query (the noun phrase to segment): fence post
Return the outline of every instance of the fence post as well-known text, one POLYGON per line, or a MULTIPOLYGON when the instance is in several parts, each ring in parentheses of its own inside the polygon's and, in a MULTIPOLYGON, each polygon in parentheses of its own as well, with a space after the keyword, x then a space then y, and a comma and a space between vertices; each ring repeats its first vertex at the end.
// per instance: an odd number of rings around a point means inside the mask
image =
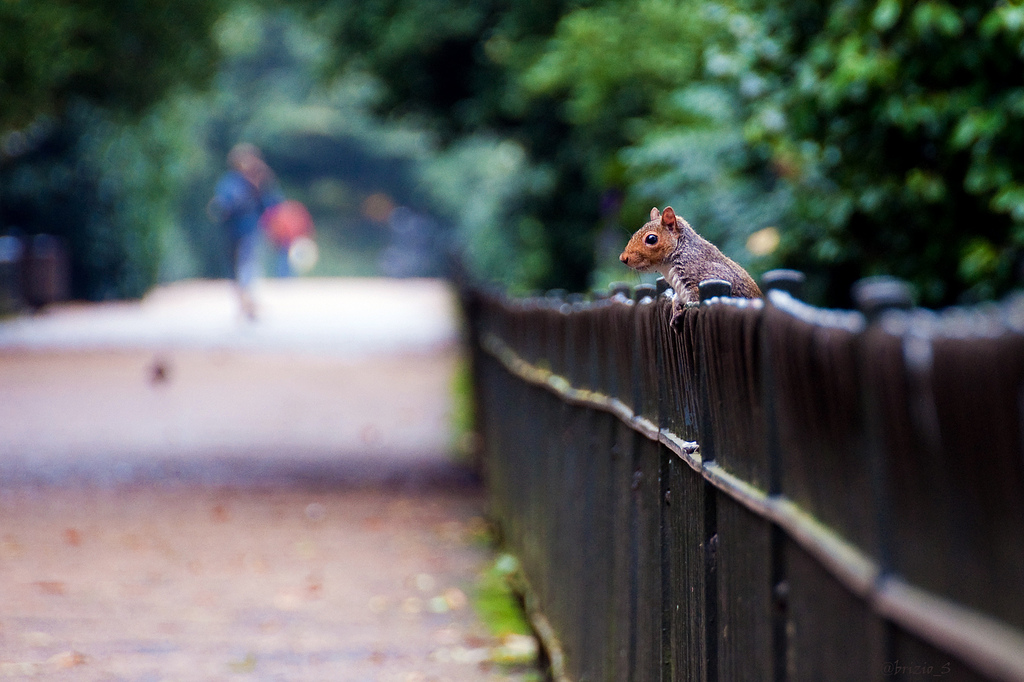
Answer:
POLYGON ((631 293, 631 287, 628 283, 620 282, 614 282, 609 285, 609 296, 611 297, 616 295, 620 295, 629 298, 631 293))
POLYGON ((717 279, 710 279, 700 282, 698 287, 700 303, 715 297, 727 297, 731 296, 732 286, 728 281, 717 279))
POLYGON ((490 436, 492 495, 552 623, 559 628, 576 679, 774 679, 878 679, 919 663, 953 660, 975 679, 1024 680, 1024 640, 1019 590, 1021 489, 1020 400, 1024 383, 1024 302, 935 313, 913 308, 909 285, 893 278, 862 279, 851 292, 860 312, 824 311, 796 301, 805 278, 796 271, 774 271, 761 278, 767 301, 708 301, 732 293, 727 282, 702 282, 700 305, 690 305, 678 334, 670 330, 666 283, 618 288, 615 302, 585 304, 577 297, 537 297, 517 302, 486 296, 464 301, 475 332, 470 338, 482 385, 481 431, 490 436), (759 417, 753 380, 759 379, 767 465, 748 477, 728 455, 743 451, 730 428, 759 417), (675 441, 675 393, 684 391, 696 417, 682 426, 700 442, 704 467, 675 441), (571 387, 601 390, 572 392, 541 370, 547 365, 565 376, 571 387), (722 352, 742 343, 744 371, 722 352), (602 372, 603 363, 620 363, 622 372, 602 372), (604 587, 607 599, 587 600, 604 587))
POLYGON ((806 280, 806 275, 800 271, 789 269, 776 269, 767 272, 762 275, 762 288, 765 293, 771 290, 778 290, 787 292, 794 298, 799 299, 803 299, 803 291, 806 280))
MULTIPOLYGON (((631 364, 633 368, 632 375, 633 386, 632 391, 633 413, 637 415, 643 415, 643 385, 644 373, 640 370, 641 360, 641 339, 635 339, 632 345, 632 353, 631 364)), ((636 326, 636 315, 640 315, 639 304, 646 299, 653 299, 657 296, 656 287, 651 284, 640 284, 635 287, 633 293, 634 309, 634 323, 630 326, 635 332, 636 326)))
MULTIPOLYGON (((783 549, 784 543, 784 534, 781 528, 773 522, 770 534, 770 576, 773 607, 772 632, 772 656, 773 662, 772 679, 776 682, 781 682, 787 679, 787 625, 789 618, 789 585, 783 549)), ((760 333, 762 396, 762 406, 765 423, 764 433, 766 454, 768 461, 768 495, 775 496, 780 495, 782 477, 776 409, 774 369, 772 365, 768 339, 767 323, 763 321, 760 333)), ((794 270, 774 270, 766 273, 762 278, 762 286, 769 306, 771 298, 767 295, 774 290, 783 291, 798 299, 803 293, 804 273, 794 270)))
MULTIPOLYGON (((659 443, 657 449, 659 460, 659 504, 661 508, 659 527, 662 610, 661 617, 661 680, 671 680, 673 673, 672 646, 673 626, 673 606, 676 600, 673 592, 672 569, 672 559, 670 555, 672 525, 669 519, 672 492, 671 481, 671 470, 673 454, 659 443)), ((653 327, 655 338, 655 358, 657 382, 657 413, 656 422, 659 435, 668 427, 668 402, 667 389, 668 363, 666 357, 666 335, 672 333, 664 316, 660 314, 653 327)), ((655 282, 656 306, 660 304, 669 288, 666 278, 660 277, 655 282)))
MULTIPOLYGON (((719 629, 718 604, 719 594, 718 557, 718 524, 717 493, 709 483, 704 481, 704 547, 705 581, 704 608, 706 623, 705 639, 706 653, 706 680, 717 680, 719 664, 718 655, 719 629)), ((700 410, 698 425, 698 438, 702 462, 704 466, 716 459, 713 431, 710 422, 710 405, 709 378, 706 336, 703 323, 701 323, 702 333, 698 335, 700 365, 699 372, 700 410)), ((700 302, 703 303, 713 298, 731 296, 733 286, 725 280, 710 279, 701 282, 698 286, 700 302)))
MULTIPOLYGON (((865 445, 869 459, 875 503, 878 544, 876 548, 880 572, 884 574, 891 570, 892 553, 891 540, 891 509, 890 494, 885 469, 885 442, 880 411, 880 400, 876 394, 878 389, 872 382, 866 382, 863 394, 863 410, 865 422, 865 445)), ((865 317, 869 325, 876 325, 885 312, 896 310, 911 310, 913 297, 909 284, 896 278, 883 276, 861 279, 852 286, 852 297, 857 307, 865 317)), ((862 376, 871 376, 868 365, 872 360, 864 350, 862 344, 858 362, 863 369, 862 376)))
POLYGON ((671 288, 667 281, 664 277, 658 277, 655 283, 656 292, 659 296, 664 293, 671 288))
MULTIPOLYGON (((882 423, 883 419, 880 413, 882 402, 878 393, 879 388, 874 381, 865 380, 862 397, 865 447, 873 491, 877 544, 875 548, 880 576, 884 576, 893 570, 893 528, 891 491, 886 468, 886 449, 882 423)), ((879 321, 885 313, 896 310, 910 310, 912 306, 912 291, 907 283, 896 278, 883 276, 861 279, 853 285, 851 294, 857 308, 865 317, 869 326, 862 337, 858 350, 858 361, 864 377, 872 376, 869 365, 873 361, 866 349, 865 337, 879 321)), ((896 630, 890 621, 884 619, 881 634, 882 640, 881 644, 885 660, 897 660, 896 630)))
MULTIPOLYGON (((703 335, 701 333, 699 354, 700 362, 699 374, 700 410, 698 425, 698 437, 702 462, 714 461, 715 457, 712 428, 709 422, 709 412, 708 365, 707 350, 703 335)), ((699 294, 701 303, 716 297, 730 297, 733 285, 724 280, 710 279, 702 281, 699 285, 699 294)))
POLYGON ((909 310, 912 306, 912 293, 908 283, 893 277, 879 276, 862 279, 854 283, 852 290, 852 296, 858 309, 867 319, 869 324, 876 322, 883 313, 892 310, 909 310))

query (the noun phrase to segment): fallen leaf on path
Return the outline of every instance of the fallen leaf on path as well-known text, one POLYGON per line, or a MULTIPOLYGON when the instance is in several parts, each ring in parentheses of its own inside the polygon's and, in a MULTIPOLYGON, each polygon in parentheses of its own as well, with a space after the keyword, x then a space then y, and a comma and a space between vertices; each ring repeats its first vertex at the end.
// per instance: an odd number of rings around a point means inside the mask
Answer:
POLYGON ((39 631, 31 631, 23 634, 22 636, 25 644, 30 647, 36 648, 52 646, 55 638, 51 635, 47 633, 39 631))
POLYGON ((66 592, 66 586, 64 582, 60 581, 37 581, 33 583, 39 590, 45 594, 53 596, 63 596, 66 592))
POLYGON ((62 652, 50 657, 47 662, 50 665, 60 669, 65 669, 85 665, 88 659, 85 655, 78 651, 70 650, 71 651, 62 652))
POLYGON ((0 675, 7 677, 31 677, 37 674, 39 666, 33 663, 27 662, 6 662, 0 664, 0 675))
POLYGON ((273 603, 276 608, 282 611, 295 611, 301 608, 303 598, 299 595, 290 591, 278 593, 273 599, 273 603))
POLYGON ((307 560, 311 560, 317 558, 318 552, 315 543, 310 540, 302 540, 295 543, 295 550, 297 555, 301 558, 307 560))
POLYGON ((421 592, 430 592, 435 588, 436 582, 435 578, 429 574, 425 573, 420 573, 415 575, 412 582, 417 589, 421 592))
POLYGON ((387 610, 389 606, 389 599, 383 595, 376 595, 371 597, 368 603, 370 610, 376 613, 381 613, 387 610))
POLYGON ((536 662, 539 651, 538 641, 531 635, 508 634, 502 638, 502 644, 492 650, 492 660, 497 663, 507 665, 529 665, 536 662))
POLYGON ((240 661, 228 663, 228 666, 233 672, 244 673, 253 672, 255 669, 258 661, 257 657, 254 653, 250 652, 240 661))
POLYGON ((402 602, 401 610, 408 615, 417 615, 422 611, 423 607, 422 600, 416 597, 409 597, 402 602))
POLYGON ((454 587, 450 587, 443 592, 442 595, 448 606, 452 610, 459 610, 465 607, 468 603, 468 598, 462 590, 454 587))

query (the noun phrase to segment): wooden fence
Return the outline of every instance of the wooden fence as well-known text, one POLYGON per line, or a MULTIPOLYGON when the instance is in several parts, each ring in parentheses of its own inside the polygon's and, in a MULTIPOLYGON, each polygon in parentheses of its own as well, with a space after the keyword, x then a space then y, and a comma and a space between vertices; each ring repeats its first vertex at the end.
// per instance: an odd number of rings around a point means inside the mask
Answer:
POLYGON ((854 681, 943 677, 948 680, 1024 680, 1024 299, 940 312, 894 308, 884 292, 864 295, 866 313, 812 308, 782 289, 770 290, 765 300, 713 298, 687 308, 676 330, 670 328, 671 296, 640 285, 591 300, 561 296, 515 299, 478 291, 466 294, 485 466, 495 513, 510 551, 520 558, 528 605, 553 655, 555 678, 575 680, 761 680, 854 681))

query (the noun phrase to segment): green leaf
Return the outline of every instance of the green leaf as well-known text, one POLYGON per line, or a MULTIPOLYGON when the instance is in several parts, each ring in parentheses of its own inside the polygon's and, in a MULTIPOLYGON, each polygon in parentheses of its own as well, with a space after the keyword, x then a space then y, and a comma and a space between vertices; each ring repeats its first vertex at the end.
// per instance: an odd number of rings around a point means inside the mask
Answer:
POLYGON ((880 0, 873 13, 871 18, 873 27, 877 30, 882 32, 887 31, 895 25, 901 15, 902 7, 900 0, 880 0))
POLYGON ((915 167, 907 174, 905 185, 907 191, 912 197, 928 203, 935 203, 943 200, 946 196, 945 184, 941 176, 936 173, 915 167))
POLYGON ((944 2, 933 1, 919 4, 912 13, 911 22, 918 33, 923 35, 936 34, 948 37, 956 37, 962 34, 964 27, 963 21, 957 11, 944 2))
POLYGON ((970 240, 961 252, 958 274, 967 283, 976 283, 995 273, 999 263, 999 252, 992 243, 983 238, 978 237, 970 240))
POLYGON ((961 117, 954 130, 950 140, 953 149, 964 149, 982 140, 990 139, 1001 133, 1006 124, 1006 118, 1004 113, 997 109, 988 110, 980 108, 973 108, 961 117))
POLYGON ((1009 213, 1017 222, 1024 222, 1024 185, 1013 183, 1005 186, 997 192, 992 200, 992 206, 994 210, 1005 213, 1009 213))

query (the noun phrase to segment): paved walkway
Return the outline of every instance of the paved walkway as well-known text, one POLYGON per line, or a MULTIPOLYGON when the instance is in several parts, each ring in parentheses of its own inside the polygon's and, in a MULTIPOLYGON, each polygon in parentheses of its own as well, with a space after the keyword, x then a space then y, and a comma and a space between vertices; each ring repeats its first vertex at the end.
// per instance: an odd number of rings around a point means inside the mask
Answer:
POLYGON ((140 301, 102 304, 68 304, 50 307, 41 314, 0 322, 0 350, 21 348, 75 350, 102 349, 216 349, 307 352, 352 358, 369 354, 437 351, 457 343, 456 305, 444 281, 413 279, 298 279, 263 281, 257 286, 258 322, 250 324, 241 319, 233 288, 224 280, 185 281, 157 288, 140 301))
POLYGON ((451 382, 459 364, 455 305, 445 284, 426 280, 295 280, 262 284, 258 322, 243 321, 226 282, 186 282, 159 289, 139 303, 59 306, 36 316, 0 321, 0 585, 0 676, 71 680, 362 680, 407 682, 530 679, 534 673, 501 669, 489 661, 499 642, 486 631, 469 604, 478 574, 492 557, 483 539, 483 496, 472 476, 451 461, 451 382))

